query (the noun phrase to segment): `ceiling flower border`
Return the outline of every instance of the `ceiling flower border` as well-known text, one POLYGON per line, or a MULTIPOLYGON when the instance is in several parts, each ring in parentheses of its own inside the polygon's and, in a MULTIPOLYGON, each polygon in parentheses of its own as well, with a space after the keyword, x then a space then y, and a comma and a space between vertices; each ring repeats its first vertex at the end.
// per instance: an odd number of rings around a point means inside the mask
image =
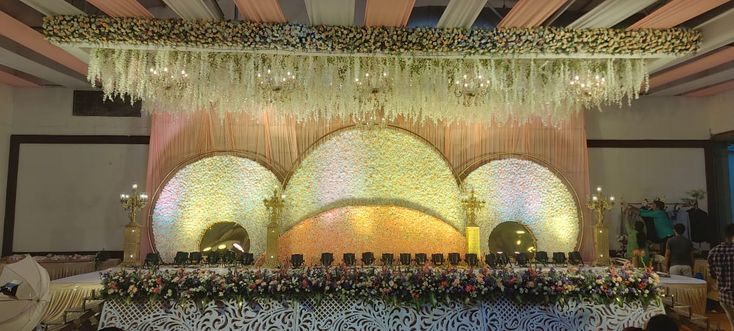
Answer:
POLYGON ((549 27, 489 29, 374 27, 340 26, 308 26, 285 23, 281 24, 234 21, 195 21, 172 19, 101 17, 94 16, 56 16, 45 18, 43 26, 46 38, 55 43, 110 48, 187 48, 232 51, 263 51, 338 54, 372 54, 426 56, 500 56, 537 55, 566 57, 577 55, 583 56, 640 57, 690 54, 698 50, 701 34, 697 31, 686 29, 646 29, 632 30, 610 29, 573 29, 549 27))

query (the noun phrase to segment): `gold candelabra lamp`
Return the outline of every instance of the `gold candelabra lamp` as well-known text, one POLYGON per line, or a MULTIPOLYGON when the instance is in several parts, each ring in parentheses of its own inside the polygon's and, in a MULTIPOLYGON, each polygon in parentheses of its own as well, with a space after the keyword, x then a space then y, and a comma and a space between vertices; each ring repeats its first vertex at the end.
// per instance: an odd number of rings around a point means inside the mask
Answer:
POLYGON ((138 184, 132 184, 132 191, 129 195, 124 193, 120 195, 120 202, 123 208, 127 213, 129 217, 129 223, 125 226, 124 239, 124 251, 123 264, 128 266, 140 264, 140 250, 141 226, 136 222, 137 212, 145 206, 148 200, 148 196, 143 192, 138 192, 138 184))
POLYGON ((270 221, 267 227, 267 239, 266 258, 264 266, 267 267, 274 268, 278 267, 278 250, 279 226, 278 221, 281 215, 285 200, 285 195, 279 194, 278 190, 275 189, 272 196, 268 199, 264 199, 263 202, 270 214, 270 221))
POLYGON ((486 202, 477 198, 474 189, 471 189, 467 197, 461 201, 463 207, 464 207, 467 217, 465 232, 467 240, 467 253, 473 253, 478 255, 476 256, 481 256, 480 251, 480 231, 479 227, 476 223, 477 211, 483 208, 486 202))
POLYGON ((609 238, 608 229, 604 221, 605 214, 612 209, 615 203, 615 199, 614 196, 606 197, 602 191, 602 187, 597 187, 596 192, 587 203, 587 207, 591 210, 595 218, 594 234, 596 258, 594 262, 595 265, 608 265, 612 262, 609 257, 609 238))

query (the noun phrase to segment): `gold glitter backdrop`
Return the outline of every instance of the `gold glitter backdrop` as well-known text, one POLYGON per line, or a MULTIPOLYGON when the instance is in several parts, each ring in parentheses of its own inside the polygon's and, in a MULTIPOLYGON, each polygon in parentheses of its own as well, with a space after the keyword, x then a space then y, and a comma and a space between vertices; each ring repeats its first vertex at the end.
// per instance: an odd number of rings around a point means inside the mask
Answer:
POLYGON ((434 217, 415 210, 394 206, 353 206, 333 209, 307 219, 295 225, 279 239, 279 254, 282 261, 289 259, 291 254, 297 253, 303 254, 306 264, 317 263, 322 252, 332 252, 336 261, 341 261, 343 253, 355 253, 359 260, 362 252, 373 252, 378 260, 382 253, 394 253, 396 261, 399 253, 441 253, 458 252, 463 254, 466 250, 465 238, 452 226, 434 217))

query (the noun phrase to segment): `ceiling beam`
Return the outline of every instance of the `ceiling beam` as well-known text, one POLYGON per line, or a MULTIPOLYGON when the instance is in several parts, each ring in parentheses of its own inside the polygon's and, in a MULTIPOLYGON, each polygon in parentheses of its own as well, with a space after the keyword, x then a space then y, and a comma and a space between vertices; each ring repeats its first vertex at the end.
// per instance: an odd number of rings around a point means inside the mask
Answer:
POLYGON ((734 90, 734 79, 722 83, 710 86, 697 90, 684 94, 684 96, 695 97, 704 97, 711 96, 725 92, 734 90))
POLYGON ((702 41, 698 53, 676 58, 663 58, 651 61, 647 66, 650 73, 654 73, 697 57, 701 54, 706 53, 734 42, 734 9, 731 9, 718 16, 694 28, 702 33, 702 41))
POLYGON ((88 0, 86 1, 110 16, 115 17, 148 17, 152 18, 153 16, 145 7, 136 0, 88 0))
POLYGON ((650 94, 654 96, 671 96, 684 94, 693 91, 709 86, 721 83, 729 80, 734 79, 734 67, 729 67, 728 69, 716 71, 708 75, 703 76, 699 78, 693 79, 650 94))
POLYGON ((655 3, 658 0, 606 0, 592 9, 566 27, 571 28, 608 28, 612 27, 628 18, 655 3))
POLYGON ((728 2, 730 0, 672 0, 664 5, 630 26, 626 29, 657 28, 671 28, 691 19, 728 2))
POLYGON ((42 79, 55 84, 68 87, 82 89, 89 89, 91 88, 89 83, 81 79, 62 73, 37 62, 31 60, 23 56, 17 54, 10 50, 0 47, 0 65, 2 65, 42 79))
POLYGON ((223 19, 223 14, 217 3, 213 0, 163 0, 164 3, 170 8, 180 17, 184 19, 218 20, 223 19))
POLYGON ((39 87, 39 85, 7 72, 0 70, 0 84, 10 85, 16 87, 39 87))
POLYGON ((29 49, 48 58, 85 76, 87 73, 87 65, 83 62, 69 53, 47 41, 42 34, 3 12, 0 10, 0 34, 29 49))

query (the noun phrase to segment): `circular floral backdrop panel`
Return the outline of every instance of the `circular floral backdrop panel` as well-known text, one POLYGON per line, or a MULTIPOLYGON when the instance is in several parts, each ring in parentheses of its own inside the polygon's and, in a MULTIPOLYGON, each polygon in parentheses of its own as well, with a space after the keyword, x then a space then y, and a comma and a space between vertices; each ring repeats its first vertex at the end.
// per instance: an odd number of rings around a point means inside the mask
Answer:
POLYGON ((230 155, 215 155, 191 163, 183 167, 166 183, 155 202, 152 216, 153 232, 156 248, 166 262, 170 262, 177 251, 198 251, 200 241, 204 233, 212 224, 222 222, 232 222, 242 225, 250 236, 250 252, 257 254, 264 252, 266 241, 266 226, 268 222, 268 214, 262 200, 272 195, 272 191, 280 186, 278 179, 272 172, 256 162, 249 159, 230 155))
POLYGON ((284 222, 283 229, 286 230, 304 219, 334 208, 359 205, 387 205, 404 207, 420 211, 444 221, 463 233, 464 221, 459 186, 449 165, 439 152, 431 145, 407 131, 389 127, 385 128, 352 128, 336 132, 307 154, 287 183, 284 222))
POLYGON ((482 237, 481 242, 483 252, 488 252, 488 238, 493 229, 502 222, 513 221, 525 224, 537 240, 537 250, 552 252, 571 252, 577 247, 580 230, 580 224, 578 207, 574 196, 562 179, 549 169, 533 161, 513 158, 493 160, 471 172, 464 181, 467 188, 473 188, 480 199, 487 201, 485 207, 478 212, 477 222, 480 227, 482 237))

